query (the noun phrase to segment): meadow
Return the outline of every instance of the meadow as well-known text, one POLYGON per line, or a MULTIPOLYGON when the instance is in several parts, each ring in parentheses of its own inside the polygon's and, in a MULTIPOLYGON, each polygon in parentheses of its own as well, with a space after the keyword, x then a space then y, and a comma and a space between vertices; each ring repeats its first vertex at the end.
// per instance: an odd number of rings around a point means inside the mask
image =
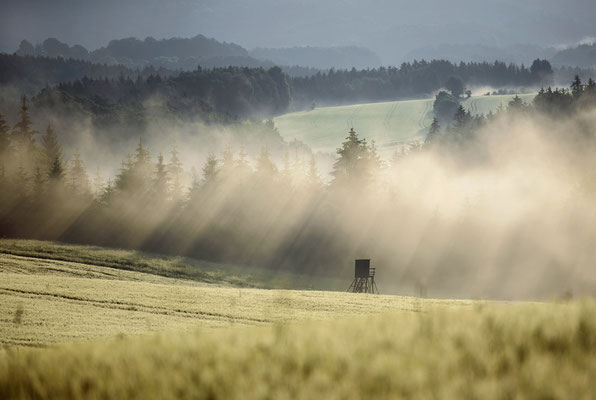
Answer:
POLYGON ((589 399, 596 389, 596 300, 542 303, 423 299, 412 297, 357 294, 326 291, 264 289, 245 286, 249 279, 236 270, 237 287, 227 274, 207 275, 217 268, 213 264, 126 251, 34 241, 0 240, 0 398, 80 399, 97 398, 242 398, 251 399, 310 398, 507 399, 589 399), (186 261, 195 273, 173 278, 172 268, 181 268, 186 261))
MULTIPOLYGON (((321 319, 394 310, 415 310, 421 307, 421 300, 411 297, 381 296, 361 296, 334 291, 263 289, 273 284, 288 284, 293 276, 297 280, 296 285, 300 285, 300 276, 287 274, 277 280, 265 280, 255 287, 249 287, 247 282, 253 282, 266 271, 255 272, 234 270, 233 276, 231 266, 221 265, 221 271, 215 274, 216 264, 195 260, 145 254, 126 250, 119 250, 36 241, 0 240, 0 344, 7 345, 44 346, 49 344, 122 334, 140 334, 167 330, 174 331, 235 325, 248 325, 311 319, 321 319), (173 272, 181 269, 184 264, 188 270, 185 274, 173 272)), ((438 300, 433 303, 450 306, 472 304, 464 301, 438 300)), ((345 290, 349 284, 348 280, 340 290, 345 290)), ((326 284, 324 278, 319 284, 326 284)))
MULTIPOLYGON (((290 113, 275 118, 275 124, 283 138, 289 141, 296 139, 308 144, 314 151, 334 154, 337 147, 345 138, 347 132, 352 127, 363 137, 369 141, 374 140, 382 157, 386 159, 390 158, 394 151, 411 142, 423 140, 433 119, 433 105, 434 99, 400 101, 372 103, 344 106, 315 108, 314 110, 290 113)), ((509 95, 497 95, 493 96, 475 96, 463 101, 462 105, 474 115, 493 112, 501 105, 505 106, 515 96, 509 95)), ((531 102, 535 95, 531 94, 519 95, 527 103, 531 102)))

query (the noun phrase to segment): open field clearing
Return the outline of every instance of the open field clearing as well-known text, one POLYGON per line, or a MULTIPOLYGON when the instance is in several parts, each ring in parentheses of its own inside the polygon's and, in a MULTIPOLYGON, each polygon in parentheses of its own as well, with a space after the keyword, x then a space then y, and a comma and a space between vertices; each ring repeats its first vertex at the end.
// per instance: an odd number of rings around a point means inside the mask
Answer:
MULTIPOLYGON (((183 330, 208 327, 219 327, 237 324, 248 325, 311 319, 321 319, 398 310, 416 311, 428 306, 462 306, 472 304, 465 301, 445 301, 421 300, 409 297, 357 295, 337 292, 276 290, 265 290, 233 287, 228 283, 205 282, 170 278, 162 276, 81 263, 4 254, 0 255, 0 344, 9 345, 43 346, 47 344, 122 334, 140 334, 149 332, 183 330)), ((24 247, 43 246, 65 257, 65 247, 73 248, 72 258, 76 258, 76 251, 82 252, 87 247, 59 245, 50 243, 13 241, 11 245, 24 247)), ((45 256, 51 258, 51 251, 45 256)), ((95 248, 98 253, 102 248, 95 248)), ((112 250, 103 249, 106 253, 112 250)))
MULTIPOLYGON (((296 139, 300 140, 312 147, 314 151, 321 152, 334 153, 345 138, 348 130, 352 127, 363 137, 370 141, 375 140, 380 154, 384 158, 390 158, 393 152, 407 142, 424 139, 433 117, 432 110, 434 99, 415 100, 375 103, 334 107, 323 107, 308 111, 291 113, 275 118, 275 123, 282 137, 289 141, 296 139)), ((486 114, 497 109, 501 103, 504 107, 515 96, 509 95, 473 97, 462 102, 465 108, 474 114, 486 114)), ((528 104, 534 98, 535 94, 519 95, 528 104)))
MULTIPOLYGON (((596 303, 587 301, 563 304, 497 304, 452 308, 423 307, 416 312, 392 312, 388 314, 320 322, 306 322, 245 328, 238 327, 165 334, 149 337, 127 337, 91 342, 62 345, 46 349, 14 349, 0 354, 0 398, 61 398, 65 399, 104 398, 152 398, 269 399, 292 398, 356 399, 375 398, 398 399, 591 399, 596 390, 596 303)), ((357 296, 342 295, 344 307, 351 307, 357 296)), ((388 300, 380 295, 374 299, 380 304, 388 300)))
POLYGON ((57 269, 64 269, 67 264, 55 262, 64 261, 78 263, 75 267, 76 274, 88 273, 83 271, 99 271, 99 275, 114 274, 120 276, 129 276, 133 280, 141 278, 154 280, 158 276, 185 280, 186 284, 190 281, 223 286, 292 289, 341 290, 350 284, 349 276, 345 279, 317 278, 287 272, 228 264, 217 263, 185 257, 157 255, 133 250, 113 249, 95 246, 76 245, 44 241, 26 240, 0 239, 0 254, 28 257, 33 260, 22 263, 26 269, 33 262, 36 268, 37 273, 44 268, 57 269), (146 274, 126 274, 122 271, 142 272, 146 274), (45 266, 44 260, 51 265, 50 267, 45 266), (109 267, 112 269, 98 268, 93 267, 109 267))
MULTIPOLYGON (((262 399, 294 398, 357 399, 365 398, 450 399, 472 398, 495 399, 591 399, 596 387, 596 301, 588 300, 559 303, 509 303, 429 299, 319 291, 275 290, 234 287, 230 284, 168 277, 124 269, 124 258, 118 268, 50 258, 96 259, 111 254, 111 262, 117 262, 116 250, 42 242, 3 240, 0 264, 0 398, 15 399, 161 398, 262 399), (29 255, 6 254, 18 248, 29 255)), ((153 255, 138 255, 150 264, 153 255)), ((154 256, 167 264, 169 258, 154 256)), ((130 257, 130 252, 122 251, 122 257, 130 257)))

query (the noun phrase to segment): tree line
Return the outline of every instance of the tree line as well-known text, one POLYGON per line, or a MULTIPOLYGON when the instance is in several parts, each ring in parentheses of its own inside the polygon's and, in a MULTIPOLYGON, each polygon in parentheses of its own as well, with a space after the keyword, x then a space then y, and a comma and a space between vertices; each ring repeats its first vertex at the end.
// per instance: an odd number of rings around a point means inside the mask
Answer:
POLYGON ((480 86, 487 85, 495 87, 511 86, 522 87, 531 87, 551 84, 553 77, 553 69, 547 60, 536 59, 529 68, 497 61, 493 63, 483 62, 462 62, 458 64, 443 60, 405 62, 399 67, 384 67, 360 70, 332 70, 307 77, 293 78, 292 83, 294 102, 305 104, 311 102, 332 102, 339 103, 392 100, 424 97, 444 87, 447 82, 454 77, 459 79, 469 86, 475 85, 480 86))
POLYGON ((527 115, 538 114, 556 118, 572 117, 578 112, 593 109, 596 105, 596 82, 590 77, 585 84, 577 74, 569 88, 541 88, 530 104, 525 103, 518 95, 514 96, 512 100, 508 102, 507 107, 499 106, 495 113, 491 112, 486 115, 473 115, 460 104, 455 93, 439 92, 435 98, 434 107, 435 116, 427 134, 424 144, 426 147, 441 148, 461 148, 474 142, 480 129, 504 113, 508 113, 512 115, 527 115), (444 129, 440 128, 443 122, 444 129))
POLYGON ((273 162, 268 147, 263 147, 256 159, 249 158, 243 148, 235 149, 228 147, 220 154, 209 154, 200 171, 186 168, 180 160, 178 151, 174 146, 165 154, 151 154, 142 140, 122 162, 115 177, 105 180, 97 173, 92 175, 86 170, 84 161, 77 152, 67 162, 56 131, 49 124, 43 132, 34 131, 27 99, 23 96, 17 123, 11 128, 0 115, 0 236, 36 238, 150 250, 156 252, 188 255, 218 261, 296 268, 296 260, 303 260, 305 265, 313 265, 312 260, 333 257, 334 251, 313 250, 322 243, 336 242, 337 238, 328 235, 325 223, 334 213, 327 208, 334 202, 323 198, 344 196, 348 188, 357 186, 364 190, 373 182, 382 164, 374 144, 362 139, 352 130, 338 151, 339 158, 334 166, 332 183, 326 185, 320 175, 314 156, 308 159, 299 153, 286 150, 279 165, 273 162), (309 218, 303 213, 304 209, 313 209, 309 218), (289 251, 292 258, 285 259, 289 251))
POLYGON ((166 114, 188 119, 201 119, 205 121, 232 122, 239 118, 246 119, 256 115, 266 116, 279 114, 286 110, 290 102, 290 88, 285 75, 278 66, 269 69, 230 67, 207 70, 200 68, 191 72, 183 72, 178 75, 165 78, 152 74, 145 78, 138 76, 134 79, 122 76, 116 79, 92 79, 85 77, 71 82, 61 83, 55 87, 43 89, 34 99, 37 105, 44 108, 62 107, 69 103, 80 106, 85 110, 96 116, 111 116, 117 120, 116 116, 123 112, 142 123, 148 121, 144 115, 147 108, 144 103, 152 99, 160 99, 166 114))
POLYGON ((135 71, 122 66, 112 66, 68 59, 0 54, 0 84, 12 85, 29 94, 37 94, 41 89, 40 100, 51 98, 41 104, 72 103, 94 115, 108 113, 115 115, 131 106, 142 111, 147 96, 158 95, 167 103, 170 110, 184 116, 199 116, 216 120, 227 119, 221 116, 217 117, 213 113, 242 118, 281 114, 290 109, 305 109, 317 104, 351 103, 425 97, 445 86, 453 78, 461 80, 465 85, 516 86, 547 86, 553 78, 553 71, 547 60, 535 60, 529 68, 496 61, 492 63, 452 63, 444 60, 418 61, 403 64, 399 67, 382 67, 374 69, 320 71, 309 76, 291 77, 279 67, 263 68, 230 67, 226 68, 198 68, 192 71, 177 72, 149 67, 135 71))
POLYGON ((17 122, 12 128, 0 117, 0 236, 44 239, 136 249, 162 253, 191 256, 214 261, 292 270, 305 273, 335 274, 343 269, 358 252, 375 253, 375 229, 383 229, 383 240, 400 233, 401 221, 408 216, 399 213, 399 181, 392 180, 391 171, 398 171, 404 158, 431 153, 453 158, 465 163, 481 161, 483 154, 480 148, 474 146, 481 128, 497 118, 540 113, 549 115, 554 102, 571 102, 566 115, 596 105, 595 85, 591 80, 584 84, 578 79, 569 90, 544 89, 530 105, 515 97, 507 106, 488 116, 474 116, 460 106, 452 122, 443 130, 435 119, 424 144, 410 146, 408 153, 396 153, 392 160, 380 160, 374 141, 368 142, 352 129, 339 147, 329 183, 321 178, 315 160, 287 150, 278 165, 273 161, 268 148, 263 147, 257 157, 248 157, 244 149, 228 147, 220 154, 209 154, 199 170, 183 165, 175 146, 153 155, 141 140, 120 165, 117 174, 107 180, 86 170, 84 160, 76 153, 66 162, 56 131, 49 125, 43 132, 35 132, 26 97, 22 100, 17 122))

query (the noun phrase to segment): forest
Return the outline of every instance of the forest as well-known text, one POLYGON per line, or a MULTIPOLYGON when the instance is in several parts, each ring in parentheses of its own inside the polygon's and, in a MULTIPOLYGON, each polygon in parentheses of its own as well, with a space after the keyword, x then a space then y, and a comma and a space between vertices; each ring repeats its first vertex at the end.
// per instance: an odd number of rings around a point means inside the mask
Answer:
MULTIPOLYGON (((36 141, 27 99, 23 97, 16 125, 11 129, 3 118, 0 122, 0 151, 2 163, 0 177, 0 236, 33 238, 149 250, 157 252, 309 273, 334 274, 353 256, 351 249, 373 248, 374 234, 361 236, 353 230, 357 227, 370 227, 382 220, 384 228, 398 236, 408 217, 394 211, 403 207, 404 178, 399 176, 409 170, 408 164, 432 156, 434 166, 447 164, 459 175, 494 163, 488 141, 500 137, 486 132, 508 124, 513 127, 521 119, 548 123, 549 119, 571 120, 596 106, 596 86, 591 78, 585 85, 578 76, 569 89, 542 89, 532 104, 525 104, 517 97, 505 107, 487 116, 473 116, 461 107, 442 130, 436 119, 423 144, 412 143, 406 151, 396 153, 392 160, 380 160, 374 143, 365 141, 366 132, 351 131, 339 148, 329 184, 322 178, 314 159, 286 149, 280 166, 275 164, 267 147, 262 148, 258 157, 251 159, 242 148, 229 147, 220 154, 210 154, 200 171, 192 169, 192 182, 187 187, 181 179, 184 168, 175 146, 151 152, 142 140, 121 163, 118 174, 105 180, 86 171, 84 161, 78 154, 66 161, 57 134, 50 125, 36 141)), ((575 148, 577 158, 592 153, 596 140, 590 127, 579 124, 579 128, 560 136, 544 135, 541 140, 557 142, 563 153, 575 148)), ((576 171, 578 181, 589 195, 596 185, 592 175, 576 171)), ((457 235, 469 235, 472 227, 458 227, 457 235)), ((379 252, 377 258, 395 257, 394 253, 379 252)), ((465 259, 459 259, 461 268, 470 268, 465 259)))
POLYGON ((318 105, 341 104, 429 97, 444 86, 450 79, 457 78, 467 87, 479 86, 506 87, 538 87, 551 85, 555 75, 547 60, 537 60, 528 68, 500 62, 488 63, 466 63, 454 64, 444 60, 418 61, 403 64, 399 67, 382 67, 375 69, 328 70, 305 77, 291 77, 278 67, 264 68, 233 67, 221 68, 197 68, 193 71, 179 72, 148 67, 140 71, 120 66, 110 66, 69 59, 11 55, 0 55, 0 75, 2 84, 33 96, 34 103, 43 108, 55 109, 60 108, 81 109, 103 120, 117 119, 117 115, 123 112, 127 115, 126 120, 144 120, 142 116, 148 100, 158 98, 164 102, 167 110, 178 116, 218 121, 264 117, 281 114, 289 110, 308 109, 318 105))

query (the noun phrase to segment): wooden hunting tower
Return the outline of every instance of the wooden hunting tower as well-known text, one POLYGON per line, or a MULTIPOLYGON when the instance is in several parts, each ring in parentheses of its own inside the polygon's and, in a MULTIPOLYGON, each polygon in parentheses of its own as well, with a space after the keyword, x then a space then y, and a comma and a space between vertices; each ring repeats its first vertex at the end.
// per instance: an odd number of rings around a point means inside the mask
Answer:
POLYGON ((347 290, 347 292, 362 293, 368 293, 377 294, 379 293, 374 279, 375 273, 375 268, 370 268, 370 259, 356 259, 355 262, 355 275, 353 281, 347 290))

